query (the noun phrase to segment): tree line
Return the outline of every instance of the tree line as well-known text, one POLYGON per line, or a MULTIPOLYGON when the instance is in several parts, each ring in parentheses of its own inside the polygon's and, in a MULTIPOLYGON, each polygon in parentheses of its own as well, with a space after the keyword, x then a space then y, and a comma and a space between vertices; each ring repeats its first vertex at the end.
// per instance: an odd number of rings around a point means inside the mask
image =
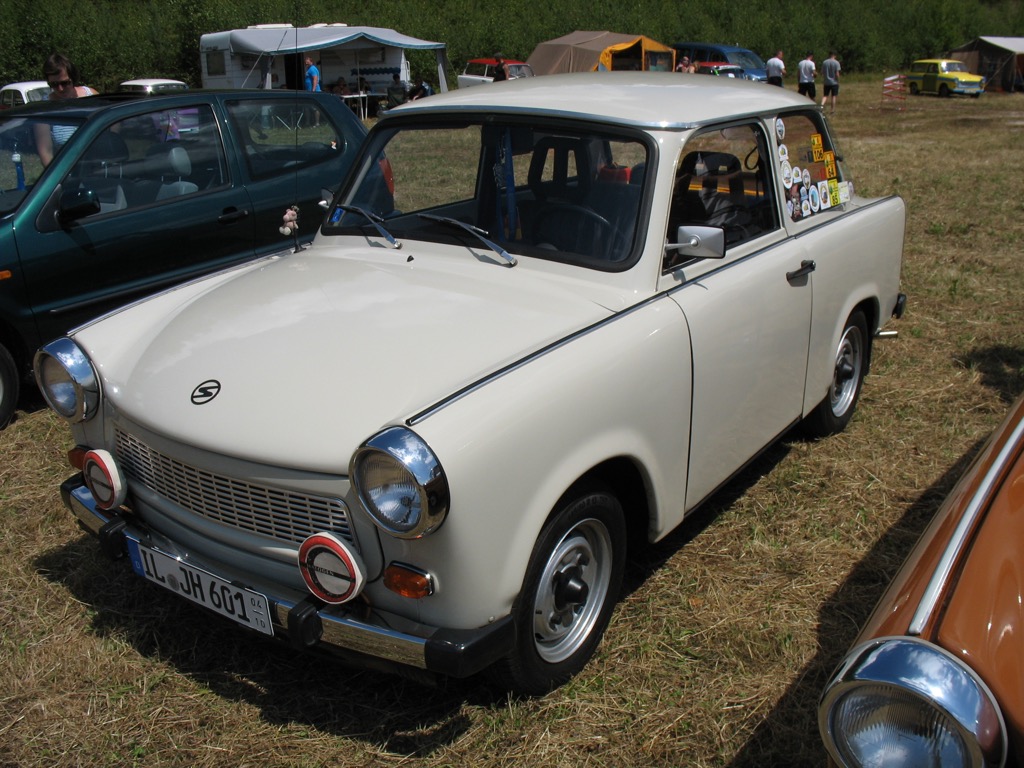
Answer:
MULTIPOLYGON (((264 23, 291 23, 297 26, 334 22, 391 28, 407 35, 446 43, 453 69, 459 72, 467 59, 500 51, 509 57, 526 59, 538 43, 578 30, 605 30, 646 35, 665 44, 687 40, 739 44, 767 57, 782 48, 791 67, 809 51, 820 60, 835 50, 846 72, 898 71, 915 58, 937 55, 981 35, 1024 36, 1024 0, 817 0, 750 0, 732 3, 715 0, 547 0, 536 2, 487 2, 476 0, 214 0, 6 0, 0 7, 0 82, 41 79, 41 63, 53 51, 65 53, 77 64, 84 82, 105 91, 132 77, 172 77, 200 86, 199 38, 202 34, 264 23)), ((432 55, 409 52, 414 67, 431 72, 432 55)))

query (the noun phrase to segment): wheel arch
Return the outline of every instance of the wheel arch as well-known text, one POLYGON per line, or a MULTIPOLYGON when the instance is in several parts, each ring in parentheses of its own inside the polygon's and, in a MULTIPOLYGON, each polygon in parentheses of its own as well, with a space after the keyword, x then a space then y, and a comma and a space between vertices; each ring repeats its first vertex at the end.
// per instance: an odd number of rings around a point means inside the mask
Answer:
POLYGON ((592 467, 569 486, 549 512, 548 521, 563 506, 590 490, 603 489, 617 498, 623 509, 628 535, 627 547, 631 548, 645 544, 650 538, 650 533, 655 526, 650 478, 636 460, 625 456, 609 458, 592 467))

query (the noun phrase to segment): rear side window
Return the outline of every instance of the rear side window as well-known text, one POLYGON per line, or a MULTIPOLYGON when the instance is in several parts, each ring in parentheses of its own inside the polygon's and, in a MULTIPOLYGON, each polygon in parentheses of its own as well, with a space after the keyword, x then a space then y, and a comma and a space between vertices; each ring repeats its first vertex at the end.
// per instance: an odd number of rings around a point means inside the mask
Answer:
POLYGON ((228 103, 228 112, 245 147, 245 155, 249 171, 253 178, 262 179, 285 173, 294 173, 297 169, 329 161, 337 157, 348 149, 344 135, 313 99, 284 100, 255 98, 228 103))
POLYGON ((775 124, 778 152, 779 174, 784 187, 786 215, 793 221, 804 221, 824 213, 848 201, 851 194, 849 183, 845 181, 840 161, 827 133, 816 115, 799 114, 776 118, 775 124))

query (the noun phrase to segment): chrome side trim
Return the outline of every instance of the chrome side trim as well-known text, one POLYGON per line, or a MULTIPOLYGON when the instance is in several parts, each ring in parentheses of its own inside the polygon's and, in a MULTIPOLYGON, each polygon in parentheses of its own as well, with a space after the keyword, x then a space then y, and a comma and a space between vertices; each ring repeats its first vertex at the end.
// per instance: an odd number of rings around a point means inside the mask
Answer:
POLYGON ((971 500, 950 540, 925 591, 909 626, 908 635, 920 635, 935 611, 944 586, 947 582, 955 564, 966 545, 968 537, 989 498, 996 483, 1011 455, 1016 452, 1018 444, 1024 435, 1024 419, 1017 425, 992 464, 971 500))

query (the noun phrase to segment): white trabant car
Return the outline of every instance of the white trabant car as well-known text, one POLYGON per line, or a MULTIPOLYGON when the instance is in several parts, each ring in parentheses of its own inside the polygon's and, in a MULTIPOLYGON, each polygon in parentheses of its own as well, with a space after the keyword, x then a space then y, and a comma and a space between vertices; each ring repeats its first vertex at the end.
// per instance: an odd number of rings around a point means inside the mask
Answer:
POLYGON ((659 541, 765 447, 798 424, 815 436, 841 431, 854 413, 875 340, 905 305, 899 286, 906 210, 900 198, 862 199, 855 194, 822 114, 797 93, 724 78, 681 78, 671 73, 585 73, 518 80, 499 89, 473 87, 396 108, 379 121, 332 202, 312 244, 186 284, 86 325, 39 350, 35 371, 49 404, 73 425, 75 474, 61 486, 66 504, 111 556, 126 555, 136 574, 258 632, 376 664, 464 677, 490 667, 513 689, 533 694, 561 684, 585 665, 609 622, 622 582, 628 544, 659 541))

